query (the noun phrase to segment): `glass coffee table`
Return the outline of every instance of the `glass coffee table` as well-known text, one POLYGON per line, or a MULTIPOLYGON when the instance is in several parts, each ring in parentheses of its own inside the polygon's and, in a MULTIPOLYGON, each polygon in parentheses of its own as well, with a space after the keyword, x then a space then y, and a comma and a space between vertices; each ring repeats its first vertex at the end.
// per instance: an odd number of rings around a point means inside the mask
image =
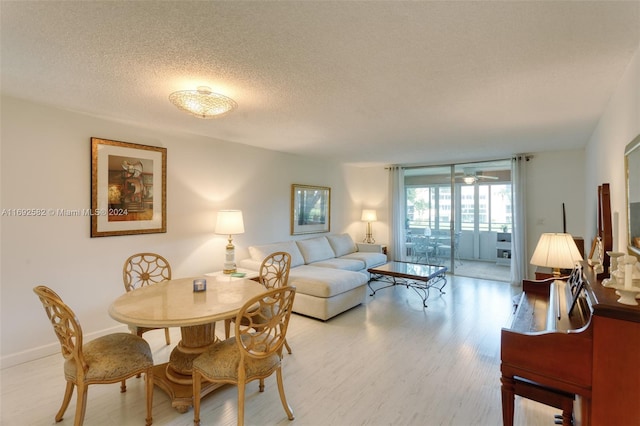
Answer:
POLYGON ((371 275, 368 286, 372 292, 370 295, 373 296, 376 292, 385 288, 401 285, 414 290, 422 298, 424 307, 427 307, 426 301, 429 296, 429 289, 434 288, 439 290, 441 295, 445 293, 443 290, 447 282, 446 273, 448 269, 444 266, 411 263, 407 262, 392 261, 377 267, 369 268, 368 271, 371 275), (372 281, 387 283, 388 285, 375 289, 371 285, 372 281))

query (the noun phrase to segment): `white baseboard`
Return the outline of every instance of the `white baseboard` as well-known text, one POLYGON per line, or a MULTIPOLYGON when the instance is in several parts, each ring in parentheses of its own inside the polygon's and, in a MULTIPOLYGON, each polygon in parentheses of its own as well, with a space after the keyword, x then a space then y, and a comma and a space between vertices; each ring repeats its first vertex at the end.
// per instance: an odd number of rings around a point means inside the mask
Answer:
MULTIPOLYGON (((61 353, 60 344, 56 341, 49 344, 18 352, 6 355, 0 358, 0 369, 4 369, 41 358, 61 353)), ((86 333, 84 336, 84 341, 86 342, 105 335, 118 332, 130 332, 125 324, 119 325, 93 333, 86 333)))

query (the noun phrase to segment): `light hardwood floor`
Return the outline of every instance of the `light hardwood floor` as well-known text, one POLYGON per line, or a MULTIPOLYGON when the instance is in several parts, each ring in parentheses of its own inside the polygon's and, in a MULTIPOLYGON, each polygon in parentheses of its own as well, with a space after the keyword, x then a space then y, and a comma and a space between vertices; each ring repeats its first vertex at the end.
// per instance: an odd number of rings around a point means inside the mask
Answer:
MULTIPOLYGON (((425 308, 413 290, 402 287, 386 289, 367 299, 366 303, 326 322, 292 314, 288 338, 294 353, 283 358, 285 392, 297 418, 292 422, 288 421, 280 402, 274 376, 267 379, 265 393, 259 393, 257 381, 247 387, 246 423, 252 425, 501 425, 500 372, 500 328, 511 323, 513 291, 508 283, 450 276, 443 296, 433 290, 425 308)), ((1 370, 1 422, 3 426, 52 425, 64 392, 62 358, 59 354, 1 370)), ((94 385, 89 388, 85 425, 139 425, 144 423, 144 388, 142 379, 129 379, 127 392, 121 395, 118 385, 94 385)), ((236 387, 227 386, 204 398, 201 415, 203 425, 234 425, 236 421, 236 387)), ((553 425, 554 409, 516 397, 516 425, 553 425)), ((154 425, 193 425, 193 409, 182 415, 172 408, 164 393, 156 388, 153 407, 154 425)), ((159 363, 167 360, 171 349, 164 344, 163 330, 145 333, 154 351, 154 360, 159 363)), ((64 419, 59 425, 73 425, 75 393, 64 419)), ((173 343, 180 340, 179 329, 171 329, 173 343)), ((217 334, 223 333, 223 325, 218 323, 217 334)))
POLYGON ((467 260, 465 259, 455 265, 455 274, 461 276, 508 282, 510 281, 510 266, 499 265, 494 262, 485 261, 467 260))

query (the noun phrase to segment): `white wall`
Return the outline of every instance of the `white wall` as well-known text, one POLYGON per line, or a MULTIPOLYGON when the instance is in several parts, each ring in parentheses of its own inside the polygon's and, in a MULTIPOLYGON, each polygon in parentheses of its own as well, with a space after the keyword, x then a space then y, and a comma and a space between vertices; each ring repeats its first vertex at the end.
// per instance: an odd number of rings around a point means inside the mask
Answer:
POLYGON ((372 227, 373 237, 377 243, 389 243, 388 184, 388 172, 383 166, 369 167, 363 167, 345 166, 344 169, 346 185, 346 191, 352 204, 360 207, 352 211, 353 216, 349 216, 348 220, 352 225, 346 230, 360 242, 365 238, 366 230, 366 224, 360 221, 362 209, 376 209, 378 222, 372 223, 372 227))
MULTIPOLYGON (((584 184, 585 178, 585 152, 581 150, 559 151, 534 153, 533 158, 527 163, 526 208, 526 224, 527 252, 525 257, 528 265, 541 234, 551 232, 563 232, 562 204, 565 204, 567 232, 577 237, 584 237, 585 222, 586 218, 584 206, 585 200, 584 184)), ((535 266, 529 265, 527 277, 532 280, 535 276, 535 266)), ((588 246, 584 249, 588 254, 588 246)))
POLYGON ((628 243, 626 230, 627 218, 625 198, 624 150, 626 145, 634 139, 640 132, 640 44, 619 84, 587 145, 585 190, 587 195, 586 200, 586 208, 588 212, 585 235, 592 241, 596 234, 597 228, 597 186, 603 183, 609 183, 611 194, 611 207, 614 224, 613 246, 614 250, 625 251, 628 243))
POLYGON ((154 251, 162 254, 171 262, 174 276, 183 277, 221 269, 226 241, 224 236, 213 234, 216 210, 231 208, 243 209, 246 233, 234 237, 237 259, 247 257, 247 245, 290 239, 290 189, 292 183, 312 184, 332 187, 331 232, 353 231, 353 238, 363 238, 364 228, 359 216, 362 200, 371 199, 360 184, 347 185, 345 179, 350 170, 336 163, 295 156, 191 135, 169 133, 96 118, 9 98, 2 97, 0 209, 34 208, 81 209, 90 207, 90 140, 92 136, 167 148, 167 233, 159 234, 90 238, 90 217, 1 217, 1 238, 0 307, 2 366, 59 351, 50 325, 32 287, 42 284, 52 287, 75 311, 89 338, 124 327, 107 316, 108 304, 124 292, 121 273, 124 260, 135 251, 154 251))

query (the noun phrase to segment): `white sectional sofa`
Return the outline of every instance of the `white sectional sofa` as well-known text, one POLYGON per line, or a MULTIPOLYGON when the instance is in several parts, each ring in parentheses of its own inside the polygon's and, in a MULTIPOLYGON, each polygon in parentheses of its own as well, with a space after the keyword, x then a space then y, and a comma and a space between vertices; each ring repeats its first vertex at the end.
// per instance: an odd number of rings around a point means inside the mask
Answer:
POLYGON ((296 296, 293 308, 294 312, 323 320, 326 320, 363 302, 366 295, 366 285, 369 279, 367 269, 387 262, 386 255, 382 253, 381 245, 355 243, 349 234, 323 236, 294 241, 289 241, 249 247, 250 258, 239 261, 241 267, 253 270, 258 270, 263 259, 269 254, 279 251, 289 252, 292 258, 289 283, 297 288, 296 296))

